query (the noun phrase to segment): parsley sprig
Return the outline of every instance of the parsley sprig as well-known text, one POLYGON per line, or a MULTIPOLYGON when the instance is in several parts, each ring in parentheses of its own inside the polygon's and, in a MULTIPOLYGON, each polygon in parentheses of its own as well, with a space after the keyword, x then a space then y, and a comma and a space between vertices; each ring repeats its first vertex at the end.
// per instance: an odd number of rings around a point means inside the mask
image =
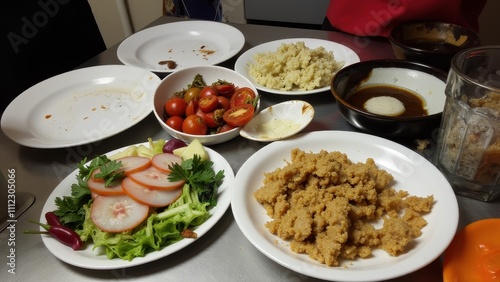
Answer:
POLYGON ((59 218, 62 223, 73 229, 80 229, 85 219, 85 211, 83 207, 86 204, 91 200, 91 193, 87 185, 87 181, 91 176, 94 170, 100 168, 100 173, 96 173, 96 177, 103 178, 107 184, 108 184, 122 176, 123 174, 120 169, 121 167, 121 162, 112 161, 104 155, 98 156, 91 160, 87 166, 87 158, 84 158, 78 165, 79 172, 76 178, 78 182, 71 185, 71 196, 56 197, 55 201, 57 208, 54 212, 59 218))
POLYGON ((218 187, 222 184, 224 177, 224 172, 221 170, 216 173, 212 167, 214 162, 207 160, 202 160, 196 153, 192 159, 183 160, 180 164, 174 164, 170 166, 171 172, 169 175, 169 180, 174 181, 185 180, 191 187, 195 189, 198 195, 200 202, 208 202, 210 208, 216 206, 217 202, 217 195, 218 187))
POLYGON ((111 161, 107 160, 109 161, 105 163, 100 166, 99 172, 95 174, 95 177, 98 178, 104 179, 105 183, 105 187, 107 187, 114 181, 123 178, 124 174, 123 170, 121 170, 122 165, 120 161, 113 160, 111 161))

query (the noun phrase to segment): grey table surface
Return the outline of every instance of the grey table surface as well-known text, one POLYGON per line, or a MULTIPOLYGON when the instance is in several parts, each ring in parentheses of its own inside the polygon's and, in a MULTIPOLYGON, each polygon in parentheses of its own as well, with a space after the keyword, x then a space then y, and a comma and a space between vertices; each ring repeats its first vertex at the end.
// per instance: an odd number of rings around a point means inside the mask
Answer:
MULTIPOLYGON (((164 132, 152 114, 138 124, 123 132, 99 142, 75 147, 58 149, 36 149, 20 146, 0 132, 0 170, 5 179, 10 168, 16 170, 16 193, 21 200, 25 192, 32 192, 37 197, 33 205, 16 220, 14 233, 6 229, 0 233, 0 275, 2 281, 28 281, 33 278, 42 281, 99 281, 103 280, 168 281, 318 281, 280 265, 267 257, 254 247, 239 229, 229 208, 222 218, 209 232, 181 251, 145 265, 115 270, 91 270, 78 268, 62 262, 51 254, 38 235, 25 235, 21 231, 34 228, 27 220, 39 218, 42 208, 50 194, 60 181, 76 169, 76 165, 83 157, 106 153, 114 149, 145 141, 148 137, 169 139, 168 133, 164 132), (13 266, 8 264, 11 247, 15 248, 15 274, 9 273, 13 266), (11 246, 11 241, 15 241, 15 246, 11 246)), ((386 40, 361 38, 341 33, 304 29, 243 24, 231 24, 244 34, 246 42, 240 54, 250 48, 269 41, 287 38, 312 38, 330 40, 350 47, 364 60, 394 58, 391 48, 386 40)), ((333 96, 328 92, 313 95, 295 96, 312 104, 316 112, 313 122, 303 131, 333 130, 358 131, 343 119, 336 107, 333 96)), ((228 142, 210 147, 226 158, 236 174, 247 158, 267 144, 246 140, 240 136, 228 142)), ((500 217, 500 201, 485 203, 458 196, 460 221, 458 229, 472 222, 485 218, 500 217)), ((442 281, 441 257, 416 272, 390 281, 442 281)), ((85 63, 82 67, 115 64, 121 64, 116 55, 118 44, 85 63)), ((291 99, 287 96, 262 93, 261 108, 291 99)), ((436 133, 429 134, 431 145, 421 153, 427 157, 432 157, 436 133)), ((178 18, 160 17, 149 26, 184 20, 178 18)), ((395 140, 411 149, 416 150, 415 140, 395 140)), ((237 56, 220 65, 233 69, 237 56)), ((1 206, 6 210, 6 203, 1 202, 1 206)), ((7 189, 6 184, 0 189, 7 189)))

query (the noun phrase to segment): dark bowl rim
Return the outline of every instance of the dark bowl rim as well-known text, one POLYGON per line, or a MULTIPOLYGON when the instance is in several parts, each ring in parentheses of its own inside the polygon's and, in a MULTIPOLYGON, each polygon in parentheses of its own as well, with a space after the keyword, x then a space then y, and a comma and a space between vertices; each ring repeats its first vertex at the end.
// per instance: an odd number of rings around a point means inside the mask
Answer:
POLYGON ((391 44, 403 49, 418 53, 427 55, 448 54, 453 54, 457 52, 451 53, 447 51, 437 50, 439 51, 432 51, 415 47, 405 44, 394 36, 394 32, 406 26, 410 26, 418 24, 431 24, 448 25, 453 27, 457 27, 461 29, 466 31, 474 36, 473 40, 467 40, 463 46, 458 47, 462 49, 466 49, 472 47, 476 47, 480 45, 480 41, 479 34, 475 31, 467 27, 460 25, 446 22, 434 21, 408 21, 395 26, 389 31, 388 37, 387 37, 391 44))
POLYGON ((399 122, 413 122, 426 120, 439 118, 442 116, 442 112, 424 116, 410 117, 393 117, 374 114, 364 111, 352 106, 343 99, 342 97, 338 96, 334 88, 335 79, 341 74, 349 71, 363 65, 373 65, 373 67, 379 68, 396 67, 406 69, 410 69, 424 72, 436 77, 446 83, 447 76, 447 72, 436 67, 425 64, 419 62, 396 59, 382 59, 378 60, 370 60, 358 62, 345 67, 336 73, 332 79, 330 85, 330 90, 337 102, 339 102, 348 109, 366 117, 384 121, 399 122))

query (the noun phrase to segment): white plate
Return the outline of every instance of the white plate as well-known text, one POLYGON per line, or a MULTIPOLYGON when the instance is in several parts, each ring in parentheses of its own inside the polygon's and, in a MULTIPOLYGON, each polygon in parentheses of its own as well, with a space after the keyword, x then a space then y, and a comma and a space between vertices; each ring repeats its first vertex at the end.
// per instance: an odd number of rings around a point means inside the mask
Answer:
MULTIPOLYGON (((82 268, 104 270, 126 268, 144 264, 162 258, 178 251, 186 247, 197 240, 195 239, 184 239, 166 247, 158 251, 151 252, 142 257, 135 258, 131 261, 122 260, 121 258, 108 259, 104 253, 98 253, 98 250, 92 251, 93 244, 88 244, 84 250, 75 251, 69 247, 63 245, 50 236, 42 235, 42 241, 50 252, 59 259, 67 263, 82 268)), ((216 172, 223 169, 225 177, 222 184, 218 190, 218 203, 210 212, 211 216, 208 220, 194 230, 197 234, 199 238, 208 232, 220 219, 224 214, 228 208, 230 203, 230 189, 235 176, 229 163, 221 155, 209 148, 205 147, 209 155, 210 159, 214 164, 213 168, 216 172)), ((48 198, 42 210, 40 221, 45 223, 45 212, 56 210, 55 198, 71 195, 71 185, 76 182, 76 177, 78 173, 78 168, 63 180, 54 190, 48 198)), ((122 148, 106 154, 112 155, 127 148, 122 148)))
POLYGON ((160 83, 158 76, 146 70, 135 67, 119 65, 110 65, 85 68, 64 73, 45 80, 31 87, 22 93, 11 102, 4 112, 1 122, 2 129, 8 137, 19 144, 29 147, 38 148, 61 148, 86 144, 112 136, 129 128, 141 121, 152 112, 152 103, 155 89, 160 83))
POLYGON ((269 142, 287 138, 294 135, 302 130, 310 123, 314 116, 314 108, 307 102, 299 100, 290 100, 269 107, 260 112, 248 123, 241 128, 240 134, 241 136, 254 141, 269 142))
POLYGON ((254 62, 253 58, 255 54, 265 52, 274 52, 284 43, 288 44, 301 41, 305 43, 306 46, 312 49, 320 47, 324 47, 326 51, 332 51, 336 61, 344 61, 344 67, 360 61, 359 56, 351 49, 341 44, 326 40, 306 38, 293 38, 289 39, 278 40, 269 42, 253 47, 242 54, 235 63, 235 71, 246 77, 253 82, 257 89, 271 93, 286 95, 301 95, 314 94, 330 90, 330 85, 321 88, 303 91, 285 91, 272 89, 259 84, 255 80, 248 71, 248 67, 250 63, 254 62))
POLYGON ((218 22, 208 21, 183 21, 151 27, 136 33, 125 39, 119 46, 117 50, 117 55, 120 61, 126 65, 136 66, 160 73, 169 73, 181 69, 194 66, 205 65, 214 65, 226 61, 238 53, 244 45, 245 41, 244 35, 237 29, 227 24, 218 22), (175 69, 170 69, 165 65, 160 65, 159 61, 172 60, 176 62, 177 66, 175 69))
POLYGON ((254 246, 274 261, 296 272, 320 279, 340 281, 375 281, 391 279, 413 272, 429 264, 441 255, 452 240, 458 225, 458 206, 455 194, 447 180, 431 163, 416 153, 401 145, 385 139, 361 133, 338 131, 320 131, 297 135, 287 140, 274 142, 262 148, 248 159, 238 171, 233 186, 231 201, 232 210, 236 221, 243 233, 254 246), (395 180, 394 188, 408 191, 411 195, 420 196, 434 195, 435 203, 430 213, 423 217, 429 222, 422 230, 423 234, 415 240, 414 248, 396 257, 392 257, 382 250, 375 250, 371 258, 344 262, 348 266, 329 267, 310 259, 307 255, 294 253, 290 250, 287 242, 272 234, 263 225, 270 220, 262 206, 255 200, 253 193, 262 186, 265 172, 270 172, 285 165, 285 160, 289 160, 292 148, 299 148, 306 151, 318 152, 322 149, 346 153, 353 162, 365 162, 369 157, 374 159, 378 167, 384 169, 393 175, 395 180))

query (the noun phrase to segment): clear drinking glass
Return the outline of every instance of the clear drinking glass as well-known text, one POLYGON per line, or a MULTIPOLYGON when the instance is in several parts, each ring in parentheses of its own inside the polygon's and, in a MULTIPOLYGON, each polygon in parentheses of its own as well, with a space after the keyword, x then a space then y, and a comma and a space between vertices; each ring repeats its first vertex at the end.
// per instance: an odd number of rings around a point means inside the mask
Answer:
POLYGON ((484 46, 465 50, 455 55, 452 60, 445 91, 447 98, 442 118, 435 159, 435 164, 448 179, 456 194, 488 202, 500 196, 500 46, 484 46))

